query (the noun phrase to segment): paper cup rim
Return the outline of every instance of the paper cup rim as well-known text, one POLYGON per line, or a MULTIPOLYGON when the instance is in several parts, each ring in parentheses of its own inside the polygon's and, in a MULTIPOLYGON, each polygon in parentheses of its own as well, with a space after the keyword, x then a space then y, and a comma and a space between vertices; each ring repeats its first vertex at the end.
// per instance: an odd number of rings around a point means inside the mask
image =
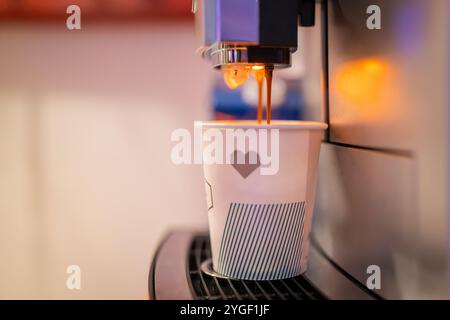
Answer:
POLYGON ((245 129, 249 128, 268 129, 298 130, 324 130, 328 128, 328 126, 326 123, 313 121, 293 120, 272 120, 270 125, 263 121, 261 124, 258 124, 256 120, 210 120, 208 121, 195 121, 194 125, 199 127, 218 128, 228 128, 239 129, 237 128, 245 129))

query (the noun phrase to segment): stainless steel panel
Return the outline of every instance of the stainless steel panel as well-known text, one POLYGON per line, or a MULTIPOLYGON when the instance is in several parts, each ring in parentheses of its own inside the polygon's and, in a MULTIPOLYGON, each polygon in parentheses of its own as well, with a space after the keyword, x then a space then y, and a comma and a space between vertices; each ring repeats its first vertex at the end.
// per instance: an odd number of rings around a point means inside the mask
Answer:
POLYGON ((449 298, 449 207, 448 203, 449 151, 449 34, 450 2, 446 0, 423 1, 419 0, 338 0, 328 2, 328 35, 330 144, 324 144, 322 149, 315 217, 314 233, 329 256, 364 284, 367 278, 366 267, 371 264, 380 265, 382 272, 382 288, 379 293, 386 298, 449 298), (367 7, 375 4, 381 8, 381 30, 370 30, 366 27, 367 7))
POLYGON ((328 24, 330 117, 330 132, 332 141, 354 145, 375 148, 424 152, 429 144, 440 148, 445 141, 447 124, 449 76, 448 61, 450 2, 446 0, 425 1, 421 0, 341 0, 329 2, 328 24), (381 30, 369 30, 365 24, 369 16, 366 12, 369 5, 378 5, 381 10, 381 30))
POLYGON ((332 265, 318 250, 314 244, 312 243, 310 248, 309 255, 308 269, 305 275, 327 298, 335 300, 347 300, 351 299, 366 300, 372 300, 374 297, 363 291, 353 282, 332 265))
POLYGON ((378 293, 386 298, 448 298, 448 252, 446 214, 444 209, 434 212, 428 216, 424 216, 418 195, 420 181, 417 158, 413 156, 400 156, 381 152, 323 144, 321 154, 318 189, 313 232, 321 245, 336 263, 365 285, 368 277, 367 266, 376 265, 381 268, 381 289, 378 293), (427 227, 430 222, 435 223, 434 234, 427 227))

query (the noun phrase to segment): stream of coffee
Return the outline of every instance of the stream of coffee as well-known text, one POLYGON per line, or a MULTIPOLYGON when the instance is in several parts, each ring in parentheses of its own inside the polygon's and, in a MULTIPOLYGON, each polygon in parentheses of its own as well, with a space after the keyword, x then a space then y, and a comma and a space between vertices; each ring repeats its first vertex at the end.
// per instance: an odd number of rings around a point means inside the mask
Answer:
POLYGON ((266 85, 267 89, 266 106, 266 118, 267 124, 270 124, 271 120, 271 99, 272 83, 273 67, 266 67, 265 70, 266 85))
POLYGON ((260 65, 247 66, 237 65, 230 65, 232 66, 227 66, 222 69, 224 76, 225 83, 233 90, 243 84, 250 76, 252 72, 256 79, 258 91, 257 120, 258 124, 262 124, 263 110, 263 90, 264 78, 266 81, 266 123, 270 125, 271 119, 271 94, 272 88, 273 66, 267 65, 266 66, 260 65))
POLYGON ((262 122, 262 117, 263 109, 262 102, 264 74, 264 71, 262 70, 257 70, 256 72, 255 70, 255 75, 257 83, 258 89, 258 99, 257 112, 257 116, 258 124, 261 124, 262 122))

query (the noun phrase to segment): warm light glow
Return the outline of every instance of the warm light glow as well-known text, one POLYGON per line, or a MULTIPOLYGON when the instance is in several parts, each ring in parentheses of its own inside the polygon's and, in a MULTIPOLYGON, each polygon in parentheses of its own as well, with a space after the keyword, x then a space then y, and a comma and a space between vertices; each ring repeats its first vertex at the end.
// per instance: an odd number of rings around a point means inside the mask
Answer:
POLYGON ((234 65, 229 65, 222 67, 223 77, 224 75, 224 80, 228 87, 232 89, 235 89, 241 85, 246 82, 250 75, 249 69, 247 66, 243 65, 236 64, 234 65))
POLYGON ((337 69, 335 81, 338 94, 349 103, 363 107, 368 105, 373 106, 379 103, 384 96, 391 85, 391 67, 387 62, 380 58, 373 57, 354 61, 342 65, 337 69))
POLYGON ((232 89, 236 89, 247 81, 252 72, 255 76, 257 78, 264 75, 265 66, 260 64, 250 65, 252 64, 239 64, 230 64, 222 67, 222 71, 224 78, 224 80, 228 87, 232 89))

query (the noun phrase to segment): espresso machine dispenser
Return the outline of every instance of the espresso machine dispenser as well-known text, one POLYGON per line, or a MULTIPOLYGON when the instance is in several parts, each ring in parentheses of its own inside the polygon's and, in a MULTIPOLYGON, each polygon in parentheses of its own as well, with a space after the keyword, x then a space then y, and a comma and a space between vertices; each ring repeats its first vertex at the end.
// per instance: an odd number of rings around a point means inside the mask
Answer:
POLYGON ((154 299, 227 298, 237 293, 244 298, 416 299, 449 298, 449 149, 449 25, 450 3, 446 0, 425 1, 421 0, 276 0, 194 0, 193 6, 202 43, 200 51, 216 69, 234 63, 259 63, 279 68, 291 67, 293 54, 303 60, 306 70, 302 85, 306 90, 309 120, 327 121, 329 127, 322 144, 317 195, 308 270, 303 276, 290 282, 255 283, 212 278, 200 267, 209 254, 207 237, 198 233, 185 231, 172 233, 162 244, 154 260, 150 277, 150 294, 154 299), (375 275, 379 280, 374 287, 372 280, 375 275))
POLYGON ((251 64, 255 63, 274 66, 276 68, 285 68, 291 66, 291 54, 297 50, 297 35, 298 25, 305 26, 314 26, 315 12, 315 0, 310 0, 256 1, 241 1, 237 0, 221 1, 203 1, 193 0, 193 11, 197 14, 198 32, 202 42, 200 49, 205 57, 211 58, 213 68, 219 68, 236 63, 241 64, 251 64))

